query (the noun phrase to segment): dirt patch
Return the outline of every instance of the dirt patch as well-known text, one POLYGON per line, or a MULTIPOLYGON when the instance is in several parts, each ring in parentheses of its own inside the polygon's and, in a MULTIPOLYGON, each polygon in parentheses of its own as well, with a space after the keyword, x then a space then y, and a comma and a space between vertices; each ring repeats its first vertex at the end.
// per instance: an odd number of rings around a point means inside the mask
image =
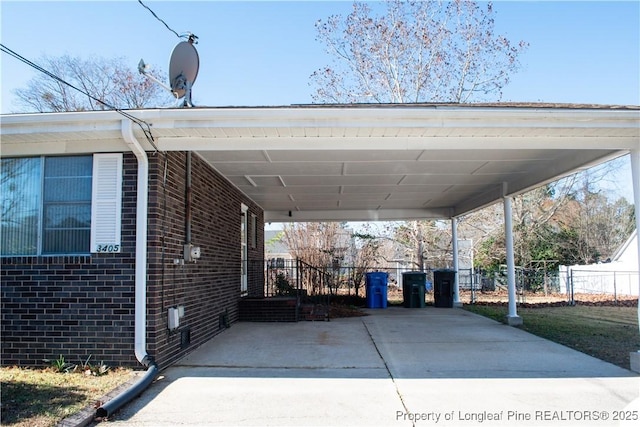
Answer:
POLYGON ((362 310, 366 305, 366 300, 364 297, 353 295, 335 295, 331 297, 329 311, 329 318, 338 318, 357 317, 366 316, 369 315, 362 310))
POLYGON ((367 316, 368 314, 363 311, 362 308, 352 306, 340 305, 336 305, 332 304, 330 308, 330 318, 341 318, 356 317, 367 316))
MULTIPOLYGON (((609 294, 575 294, 573 297, 574 305, 566 294, 551 293, 547 295, 541 294, 528 293, 526 294, 516 294, 516 300, 519 307, 529 307, 533 308, 538 307, 556 307, 573 305, 594 306, 606 306, 637 307, 639 299, 635 296, 625 295, 616 296, 609 294)), ((485 293, 477 292, 472 296, 469 291, 461 291, 460 298, 463 303, 470 303, 473 299, 473 304, 482 305, 507 305, 509 300, 507 291, 483 292, 485 293)))
MULTIPOLYGON (((615 296, 610 294, 574 294, 574 303, 570 302, 569 298, 566 294, 552 293, 547 295, 536 293, 529 293, 523 294, 519 293, 516 297, 518 307, 527 308, 560 307, 578 305, 576 306, 629 307, 638 307, 638 297, 626 295, 615 296)), ((366 305, 366 297, 351 295, 337 295, 331 297, 330 318, 366 316, 367 314, 362 310, 366 305)), ((460 294, 460 301, 465 304, 470 304, 472 300, 474 305, 499 306, 507 306, 509 301, 508 293, 504 291, 484 292, 474 292, 473 297, 470 291, 462 290, 460 294)), ((402 290, 389 287, 387 295, 387 306, 396 306, 404 303, 402 290)), ((434 301, 433 292, 427 292, 425 296, 426 306, 433 305, 434 301)))

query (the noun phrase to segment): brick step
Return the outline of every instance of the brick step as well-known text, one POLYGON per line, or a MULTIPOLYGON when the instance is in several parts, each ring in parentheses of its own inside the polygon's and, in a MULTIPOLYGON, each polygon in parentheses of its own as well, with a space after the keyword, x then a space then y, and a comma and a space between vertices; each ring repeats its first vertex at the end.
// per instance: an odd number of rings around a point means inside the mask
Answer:
POLYGON ((244 298, 239 301, 239 320, 253 322, 295 322, 298 320, 297 315, 297 298, 293 297, 275 297, 271 298, 244 298))

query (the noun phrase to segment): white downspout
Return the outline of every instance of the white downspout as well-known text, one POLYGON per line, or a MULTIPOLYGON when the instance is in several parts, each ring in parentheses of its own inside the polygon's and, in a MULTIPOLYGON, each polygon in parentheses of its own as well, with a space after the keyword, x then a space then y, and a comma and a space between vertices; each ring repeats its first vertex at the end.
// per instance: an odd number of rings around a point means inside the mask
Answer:
POLYGON ((136 156, 138 165, 137 178, 136 225, 135 281, 135 356, 140 363, 147 367, 147 371, 134 383, 118 395, 96 409, 96 417, 106 418, 130 401, 141 394, 152 382, 159 371, 159 367, 146 351, 146 330, 147 246, 148 190, 148 158, 144 150, 134 136, 132 128, 133 122, 128 119, 123 119, 121 123, 121 132, 124 140, 136 156))
POLYGON ((146 299, 147 277, 147 229, 148 207, 148 156, 135 137, 132 130, 133 122, 128 119, 122 119, 122 136, 137 158, 138 167, 137 174, 136 228, 135 280, 135 354, 138 361, 144 365, 148 366, 149 358, 146 349, 146 299))

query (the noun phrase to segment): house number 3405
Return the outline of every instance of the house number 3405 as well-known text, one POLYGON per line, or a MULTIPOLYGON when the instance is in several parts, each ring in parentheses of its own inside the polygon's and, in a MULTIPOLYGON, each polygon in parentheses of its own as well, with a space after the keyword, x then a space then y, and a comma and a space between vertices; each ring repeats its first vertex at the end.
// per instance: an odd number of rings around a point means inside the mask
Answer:
POLYGON ((98 243, 96 252, 99 253, 116 253, 120 252, 120 245, 118 244, 99 244, 98 243))

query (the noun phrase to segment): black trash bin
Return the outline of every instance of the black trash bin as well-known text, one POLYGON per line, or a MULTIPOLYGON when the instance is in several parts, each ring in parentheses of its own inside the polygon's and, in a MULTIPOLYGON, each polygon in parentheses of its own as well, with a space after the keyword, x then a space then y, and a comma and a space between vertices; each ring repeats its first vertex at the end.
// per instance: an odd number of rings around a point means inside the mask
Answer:
POLYGON ((456 270, 443 269, 441 270, 434 270, 433 274, 434 278, 434 307, 453 308, 453 295, 456 270))
POLYGON ((425 295, 426 273, 422 272, 404 272, 402 275, 404 308, 425 308, 425 295))
POLYGON ((388 273, 384 272, 371 272, 366 274, 366 308, 387 308, 388 300, 387 296, 388 278, 388 273))

